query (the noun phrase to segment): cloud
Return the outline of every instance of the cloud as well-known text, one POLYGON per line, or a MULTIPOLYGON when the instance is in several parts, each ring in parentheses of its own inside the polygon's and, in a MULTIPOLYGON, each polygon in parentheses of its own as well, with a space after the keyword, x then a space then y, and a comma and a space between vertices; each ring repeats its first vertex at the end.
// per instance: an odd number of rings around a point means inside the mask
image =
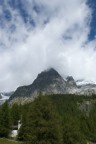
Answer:
MULTIPOLYGON (((9 7, 6 1, 5 4, 10 13, 12 17, 11 21, 7 21, 3 17, 4 28, 0 28, 0 88, 1 91, 7 91, 16 89, 19 85, 26 85, 32 83, 35 78, 36 78, 37 74, 46 69, 50 67, 53 67, 58 70, 63 77, 65 77, 68 75, 72 75, 75 79, 79 79, 83 78, 87 80, 91 80, 96 82, 96 71, 95 73, 96 54, 95 49, 96 41, 94 40, 90 42, 88 40, 88 36, 90 32, 91 10, 86 3, 86 0, 56 0, 52 0, 51 2, 43 0, 24 0, 26 1, 21 0, 21 5, 14 10, 10 5, 9 7), (23 12, 27 12, 27 22, 24 22, 24 13, 23 14, 19 12, 22 5, 23 12), (36 24, 33 26, 31 22, 32 21, 36 24)), ((3 12, 3 5, 0 11, 0 15, 2 15, 4 11, 3 12)))

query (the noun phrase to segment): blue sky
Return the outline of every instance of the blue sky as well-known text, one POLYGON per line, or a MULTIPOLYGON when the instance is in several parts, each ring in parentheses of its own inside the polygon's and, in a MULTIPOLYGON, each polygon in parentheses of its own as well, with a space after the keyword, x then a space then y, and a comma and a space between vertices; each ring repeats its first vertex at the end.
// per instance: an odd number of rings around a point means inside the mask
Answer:
MULTIPOLYGON (((3 12, 1 16, 0 22, 1 22, 0 24, 2 27, 3 23, 2 21, 10 22, 12 18, 12 16, 9 9, 6 7, 9 6, 14 10, 17 10, 21 16, 25 24, 29 21, 30 25, 34 26, 35 28, 36 24, 36 23, 32 17, 31 14, 29 14, 25 6, 24 1, 20 0, 6 0, 8 1, 7 5, 4 4, 4 0, 1 0, 0 3, 0 4, 3 8, 3 12)), ((96 1, 94 0, 87 0, 86 2, 89 7, 91 8, 92 12, 92 17, 90 23, 90 27, 89 40, 91 40, 95 38, 96 32, 96 1)), ((44 7, 40 5, 36 4, 36 2, 32 0, 32 3, 34 4, 31 5, 34 11, 39 14, 43 12, 42 11, 44 10, 44 7)), ((48 19, 46 18, 44 22, 45 23, 46 23, 48 19)), ((26 4, 26 1, 25 2, 26 4)))
POLYGON ((51 67, 55 68, 65 79, 68 75, 72 75, 76 79, 83 79, 96 82, 96 72, 95 68, 96 60, 96 0, 52 0, 51 2, 46 0, 0 0, 0 91, 6 91, 15 90, 18 86, 30 84, 33 82, 37 75, 40 72, 51 67))
POLYGON ((91 40, 95 38, 96 34, 96 1, 94 0, 88 0, 88 4, 92 10, 92 17, 90 25, 91 28, 89 36, 89 40, 91 40))

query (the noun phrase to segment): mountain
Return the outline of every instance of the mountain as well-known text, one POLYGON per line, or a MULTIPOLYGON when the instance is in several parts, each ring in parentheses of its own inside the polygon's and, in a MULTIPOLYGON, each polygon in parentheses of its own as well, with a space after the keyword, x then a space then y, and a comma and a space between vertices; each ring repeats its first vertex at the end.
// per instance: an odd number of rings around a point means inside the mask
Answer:
POLYGON ((58 72, 52 68, 46 71, 41 72, 34 81, 31 85, 19 87, 10 98, 10 101, 17 101, 22 102, 22 101, 24 102, 32 100, 40 94, 38 93, 42 93, 43 95, 58 94, 64 94, 68 93, 69 89, 75 88, 77 87, 75 82, 73 78, 72 77, 68 77, 65 81, 58 72))
POLYGON ((75 86, 76 88, 76 83, 72 76, 69 76, 66 78, 68 86, 71 87, 69 86, 74 87, 75 86))
POLYGON ((77 90, 75 94, 88 96, 95 95, 96 95, 96 84, 91 83, 93 84, 88 83, 90 84, 84 84, 86 85, 82 84, 84 85, 79 85, 77 90))
POLYGON ((65 79, 63 79, 61 75, 55 70, 52 67, 51 69, 44 71, 39 74, 38 75, 37 77, 31 85, 18 87, 17 89, 12 95, 9 100, 9 101, 13 103, 14 102, 24 103, 32 101, 36 97, 41 93, 42 93, 42 95, 60 94, 69 94, 84 95, 88 96, 94 94, 96 94, 96 85, 92 83, 92 84, 85 83, 84 85, 84 83, 80 85, 80 81, 78 82, 76 82, 72 76, 69 76, 65 79))
POLYGON ((2 96, 0 94, 0 99, 2 99, 2 96))
POLYGON ((10 91, 12 92, 1 92, 2 95, 10 97, 14 92, 15 91, 10 91))
POLYGON ((9 99, 10 97, 14 92, 1 92, 0 95, 0 105, 2 105, 5 101, 9 99))

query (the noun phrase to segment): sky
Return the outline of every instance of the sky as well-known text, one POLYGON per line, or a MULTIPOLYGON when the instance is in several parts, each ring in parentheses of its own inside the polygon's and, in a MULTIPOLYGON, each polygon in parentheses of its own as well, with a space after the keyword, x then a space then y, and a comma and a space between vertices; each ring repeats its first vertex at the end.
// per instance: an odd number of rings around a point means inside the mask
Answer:
POLYGON ((95 82, 96 84, 96 67, 95 69, 96 61, 96 1, 94 0, 51 0, 51 2, 46 0, 0 0, 0 91, 10 91, 15 90, 18 86, 27 85, 31 84, 40 72, 50 68, 56 69, 65 79, 68 75, 73 76, 75 80, 82 79, 95 82))

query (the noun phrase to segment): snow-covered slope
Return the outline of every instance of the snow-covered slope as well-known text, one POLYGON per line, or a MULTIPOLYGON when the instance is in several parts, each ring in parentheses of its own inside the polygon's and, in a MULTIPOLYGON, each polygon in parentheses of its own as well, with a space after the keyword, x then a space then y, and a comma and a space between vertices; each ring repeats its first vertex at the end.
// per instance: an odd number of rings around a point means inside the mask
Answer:
POLYGON ((81 80, 77 80, 76 82, 77 86, 87 85, 91 84, 89 85, 93 85, 96 84, 95 82, 82 79, 81 80))
POLYGON ((13 92, 6 93, 4 92, 5 93, 0 93, 0 105, 4 103, 7 99, 8 100, 13 93, 13 92))

